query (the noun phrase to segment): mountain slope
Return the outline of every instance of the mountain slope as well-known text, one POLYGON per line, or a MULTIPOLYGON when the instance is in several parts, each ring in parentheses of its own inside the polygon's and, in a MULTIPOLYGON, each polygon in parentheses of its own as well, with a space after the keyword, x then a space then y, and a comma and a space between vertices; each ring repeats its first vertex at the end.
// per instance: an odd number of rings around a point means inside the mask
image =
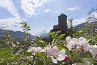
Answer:
MULTIPOLYGON (((9 30, 10 33, 12 37, 17 38, 25 38, 26 36, 27 35, 23 32, 19 31, 14 32, 16 31, 9 30)), ((4 36, 5 35, 5 31, 4 33, 2 29, 0 29, 0 36, 4 36)), ((35 36, 31 35, 29 36, 32 38, 35 36)))
MULTIPOLYGON (((84 25, 88 23, 83 23, 81 24, 80 24, 74 27, 76 30, 81 29, 85 27, 84 25)), ((93 27, 93 28, 97 29, 97 22, 93 27)), ((91 25, 95 23, 93 22, 92 22, 88 24, 90 24, 91 25)))

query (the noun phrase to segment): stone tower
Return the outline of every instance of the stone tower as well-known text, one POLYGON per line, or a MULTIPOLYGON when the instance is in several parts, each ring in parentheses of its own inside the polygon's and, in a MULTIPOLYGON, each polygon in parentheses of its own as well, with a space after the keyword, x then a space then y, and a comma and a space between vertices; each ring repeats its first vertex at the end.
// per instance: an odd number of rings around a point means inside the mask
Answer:
POLYGON ((66 15, 62 13, 62 15, 61 13, 58 17, 58 25, 61 29, 62 31, 66 31, 67 29, 67 16, 66 15))
POLYGON ((66 15, 62 13, 62 15, 61 13, 58 17, 58 24, 53 26, 53 29, 51 31, 57 32, 55 31, 61 31, 61 32, 66 34, 67 30, 67 16, 66 15))

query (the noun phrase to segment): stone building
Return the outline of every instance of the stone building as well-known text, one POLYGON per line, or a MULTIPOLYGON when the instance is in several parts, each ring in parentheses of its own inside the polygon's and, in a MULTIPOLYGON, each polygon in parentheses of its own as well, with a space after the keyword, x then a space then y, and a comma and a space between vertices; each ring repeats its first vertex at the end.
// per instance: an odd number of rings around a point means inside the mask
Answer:
POLYGON ((62 13, 62 15, 61 13, 58 17, 58 24, 53 26, 53 29, 50 31, 56 32, 57 31, 61 31, 61 32, 66 34, 67 30, 67 16, 66 15, 62 13))

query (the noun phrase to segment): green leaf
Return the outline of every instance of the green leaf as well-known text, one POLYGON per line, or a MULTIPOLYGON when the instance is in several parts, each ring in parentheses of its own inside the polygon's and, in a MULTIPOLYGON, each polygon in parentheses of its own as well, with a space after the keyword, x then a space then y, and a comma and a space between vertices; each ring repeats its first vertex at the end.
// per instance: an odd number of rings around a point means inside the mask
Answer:
MULTIPOLYGON (((74 56, 72 57, 76 57, 77 61, 84 62, 83 61, 83 59, 78 55, 77 50, 76 50, 72 51, 72 52, 74 56)), ((76 61, 75 59, 72 60, 76 61)))
POLYGON ((84 51, 86 52, 82 52, 80 55, 80 57, 84 60, 82 62, 86 65, 92 65, 93 61, 93 57, 91 53, 88 51, 84 51))
POLYGON ((61 39, 67 34, 62 34, 61 36, 60 34, 60 39, 61 39))
POLYGON ((44 61, 43 63, 40 59, 38 59, 35 64, 36 65, 44 65, 44 61))
POLYGON ((36 60, 35 65, 44 65, 44 60, 45 54, 39 52, 39 53, 36 54, 37 60, 36 58, 35 62, 36 60))

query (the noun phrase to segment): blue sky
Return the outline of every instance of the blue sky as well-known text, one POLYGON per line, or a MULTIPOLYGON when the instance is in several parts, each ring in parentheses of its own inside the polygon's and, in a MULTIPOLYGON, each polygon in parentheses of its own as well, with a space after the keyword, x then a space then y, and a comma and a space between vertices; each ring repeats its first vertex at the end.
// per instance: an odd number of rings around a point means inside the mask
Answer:
MULTIPOLYGON (((7 29, 17 31, 19 31, 23 30, 21 28, 20 22, 24 21, 28 23, 28 24, 31 28, 33 30, 29 31, 32 33, 30 34, 36 35, 42 33, 48 32, 48 31, 53 28, 51 27, 56 24, 57 24, 58 20, 57 18, 61 13, 65 13, 63 14, 67 15, 68 19, 73 18, 74 18, 73 22, 73 26, 76 26, 77 25, 85 22, 87 15, 88 17, 87 13, 91 10, 92 6, 93 8, 97 6, 97 0, 0 0, 0 29, 7 29)), ((94 15, 97 16, 97 14, 94 15)), ((68 25, 69 27, 69 24, 68 25)))

